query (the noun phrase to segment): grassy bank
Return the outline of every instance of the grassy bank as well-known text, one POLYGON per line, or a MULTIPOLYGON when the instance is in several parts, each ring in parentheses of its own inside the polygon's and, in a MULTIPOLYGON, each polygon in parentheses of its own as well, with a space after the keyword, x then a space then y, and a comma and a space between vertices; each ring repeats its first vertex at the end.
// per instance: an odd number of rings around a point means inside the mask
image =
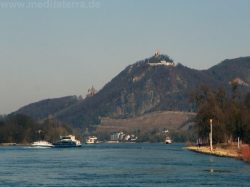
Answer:
POLYGON ((200 147, 196 146, 189 146, 185 148, 188 149, 188 150, 200 153, 213 155, 218 156, 224 157, 241 158, 241 156, 240 151, 236 148, 229 148, 217 147, 215 148, 211 151, 209 146, 204 146, 200 147))
POLYGON ((218 145, 213 147, 215 148, 211 151, 209 146, 200 146, 202 147, 194 146, 187 146, 186 149, 192 151, 200 153, 205 154, 213 155, 223 157, 229 157, 239 159, 241 159, 245 161, 250 162, 250 146, 246 144, 241 145, 239 150, 236 144, 232 145, 218 145))

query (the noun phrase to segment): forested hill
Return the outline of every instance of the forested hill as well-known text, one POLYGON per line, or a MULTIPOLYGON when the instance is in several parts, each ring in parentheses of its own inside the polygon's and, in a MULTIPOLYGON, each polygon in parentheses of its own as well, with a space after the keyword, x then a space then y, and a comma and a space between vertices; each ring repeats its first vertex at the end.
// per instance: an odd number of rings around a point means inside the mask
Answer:
POLYGON ((32 103, 20 108, 16 113, 23 114, 30 116, 35 119, 42 119, 46 118, 51 115, 54 116, 64 110, 71 106, 80 102, 82 100, 75 96, 67 96, 65 97, 59 98, 47 99, 33 103, 32 103))
POLYGON ((168 110, 181 111, 194 111, 195 109, 190 100, 191 93, 201 85, 206 85, 210 87, 224 87, 230 91, 230 81, 235 81, 239 83, 244 92, 248 92, 250 83, 250 57, 245 57, 223 61, 219 64, 207 70, 197 70, 189 68, 181 64, 176 64, 166 55, 157 54, 149 58, 142 60, 130 65, 121 72, 108 83, 98 92, 93 96, 80 100, 75 97, 67 97, 54 100, 53 99, 47 100, 32 104, 20 109, 15 113, 21 113, 37 118, 47 118, 51 113, 54 117, 75 127, 87 127, 99 124, 101 117, 122 118, 126 118, 133 117, 156 111, 164 111, 168 110))
POLYGON ((206 71, 209 75, 210 76, 211 76, 217 81, 222 81, 223 84, 227 84, 231 81, 234 80, 239 81, 239 83, 244 85, 244 83, 246 87, 249 87, 250 81, 250 73, 249 75, 250 69, 250 57, 240 57, 242 58, 228 59, 227 59, 220 63, 212 67, 206 71))

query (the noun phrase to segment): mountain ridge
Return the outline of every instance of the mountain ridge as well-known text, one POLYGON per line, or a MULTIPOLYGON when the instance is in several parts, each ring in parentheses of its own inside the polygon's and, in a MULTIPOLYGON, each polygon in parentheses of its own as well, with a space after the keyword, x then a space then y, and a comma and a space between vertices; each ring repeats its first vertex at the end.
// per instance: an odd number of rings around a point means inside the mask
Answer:
MULTIPOLYGON (((29 104, 14 112, 28 115, 37 119, 42 119, 52 115, 56 118, 77 128, 88 127, 94 126, 100 124, 101 117, 110 117, 116 119, 122 119, 134 117, 157 111, 194 111, 194 108, 189 101, 190 93, 202 85, 207 85, 213 88, 223 86, 229 90, 230 85, 229 82, 237 78, 250 85, 250 57, 243 57, 225 60, 218 64, 206 70, 198 70, 187 67, 179 63, 175 64, 169 56, 165 55, 156 54, 153 56, 137 62, 128 66, 110 81, 98 92, 93 96, 80 100, 75 96, 70 96, 71 101, 64 105, 62 104, 54 110, 49 110, 41 115, 33 115, 44 107, 40 107, 42 101, 35 103, 32 108, 29 104)), ((244 91, 249 91, 249 87, 245 86, 244 91)), ((50 103, 54 100, 52 99, 50 103)))

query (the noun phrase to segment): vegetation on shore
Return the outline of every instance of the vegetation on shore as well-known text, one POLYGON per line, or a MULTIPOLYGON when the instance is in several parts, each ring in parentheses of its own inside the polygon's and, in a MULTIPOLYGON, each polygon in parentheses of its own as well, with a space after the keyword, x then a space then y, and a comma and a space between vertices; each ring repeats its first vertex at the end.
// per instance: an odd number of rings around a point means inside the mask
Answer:
POLYGON ((202 87, 194 93, 192 99, 197 107, 197 115, 195 121, 194 132, 196 132, 198 143, 199 144, 207 145, 209 141, 210 125, 210 119, 212 119, 212 123, 213 133, 212 138, 215 145, 217 148, 211 151, 209 147, 190 147, 187 149, 194 151, 221 156, 225 156, 241 158, 250 161, 250 151, 248 151, 249 147, 246 145, 250 143, 250 93, 243 95, 239 92, 239 85, 237 81, 230 82, 231 86, 231 92, 229 95, 223 88, 217 89, 212 89, 206 86, 202 87), (239 141, 240 140, 241 144, 247 144, 241 149, 236 149, 232 147, 233 143, 239 141), (220 145, 222 144, 227 146, 221 147, 220 145))
POLYGON ((206 86, 202 87, 198 90, 194 94, 192 98, 194 102, 197 107, 197 116, 196 116, 194 129, 197 135, 197 138, 201 139, 203 144, 208 143, 208 139, 210 130, 209 122, 211 118, 213 121, 213 143, 228 143, 237 141, 238 138, 244 143, 250 144, 250 92, 244 96, 238 90, 239 85, 235 82, 231 82, 232 90, 230 94, 227 94, 223 88, 217 89, 212 89, 206 86))
POLYGON ((19 114, 15 114, 17 115, 2 116, 0 119, 0 143, 12 143, 25 144, 40 140, 46 140, 52 142, 58 140, 59 136, 62 135, 72 133, 72 130, 64 124, 54 119, 48 119, 42 122, 38 122, 29 117, 19 114))

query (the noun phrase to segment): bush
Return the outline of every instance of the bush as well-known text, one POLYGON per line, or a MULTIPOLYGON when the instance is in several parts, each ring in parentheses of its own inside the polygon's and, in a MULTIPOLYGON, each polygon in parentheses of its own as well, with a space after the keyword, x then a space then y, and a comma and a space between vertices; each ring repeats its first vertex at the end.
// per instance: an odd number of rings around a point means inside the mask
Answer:
POLYGON ((250 146, 248 145, 242 145, 241 151, 241 155, 243 160, 246 161, 250 162, 250 146))

